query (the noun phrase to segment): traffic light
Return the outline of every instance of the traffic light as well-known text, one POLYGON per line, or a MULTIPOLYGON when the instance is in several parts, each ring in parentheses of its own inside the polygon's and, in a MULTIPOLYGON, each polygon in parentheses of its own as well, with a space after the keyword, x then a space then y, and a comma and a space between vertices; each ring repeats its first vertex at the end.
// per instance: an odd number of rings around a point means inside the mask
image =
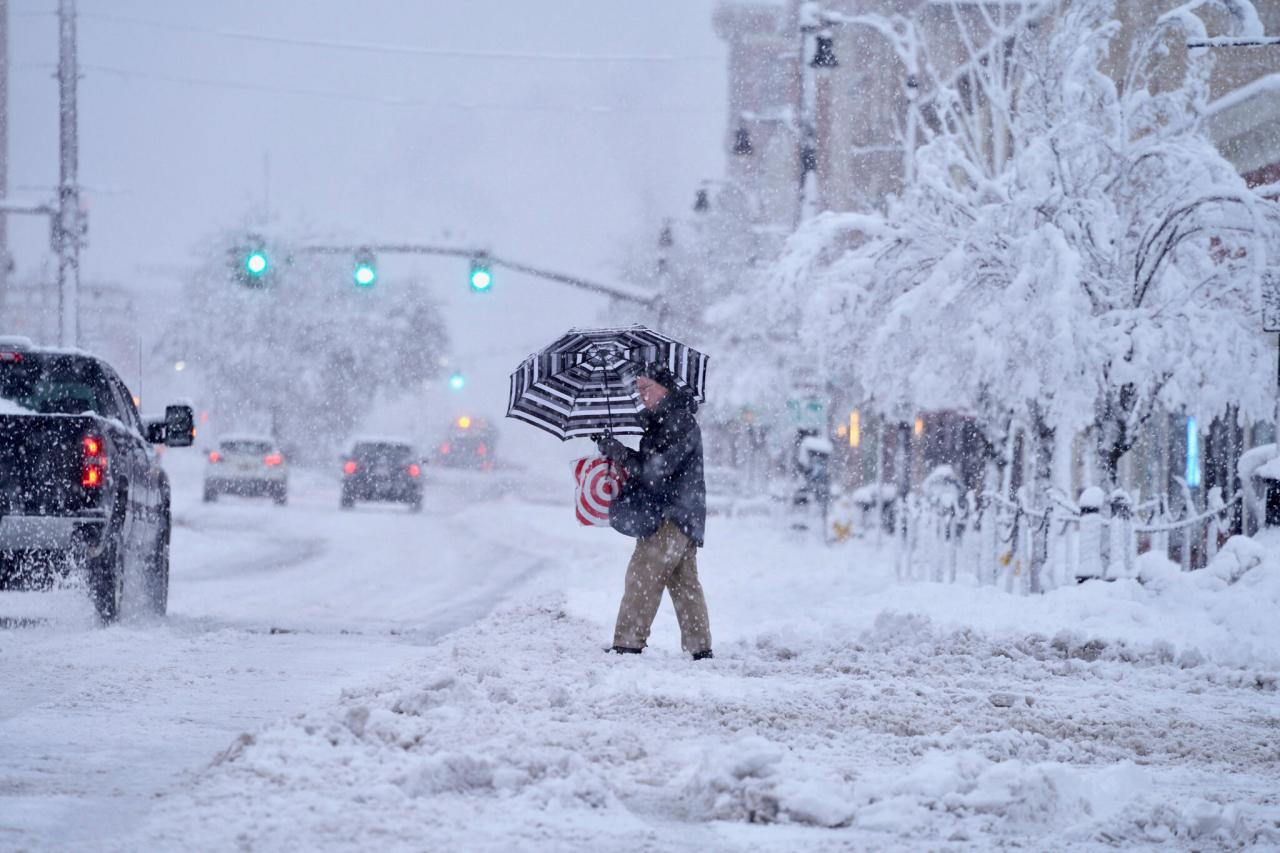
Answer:
POLYGON ((489 267, 489 263, 487 257, 478 257, 471 260, 469 282, 472 290, 476 292, 486 292, 492 287, 493 279, 489 267))
POLYGON ((372 287, 376 282, 378 276, 375 257, 369 249, 362 249, 356 254, 353 275, 353 280, 356 286, 362 288, 372 287))
POLYGON ((242 285, 248 287, 263 287, 269 279, 273 265, 264 240, 260 235, 248 233, 240 243, 231 250, 230 255, 233 276, 242 285))
POLYGON ((449 386, 452 391, 461 391, 465 385, 465 379, 462 373, 456 372, 449 377, 449 386))
POLYGON ((249 252, 245 258, 244 265, 246 274, 254 278, 261 278, 266 275, 270 265, 265 251, 258 249, 254 249, 249 252))

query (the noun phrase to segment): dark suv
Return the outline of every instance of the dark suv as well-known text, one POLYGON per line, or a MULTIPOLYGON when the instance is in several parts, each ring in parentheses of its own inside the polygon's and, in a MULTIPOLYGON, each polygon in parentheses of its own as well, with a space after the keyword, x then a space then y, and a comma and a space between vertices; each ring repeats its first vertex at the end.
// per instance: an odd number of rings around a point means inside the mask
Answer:
POLYGON ((341 508, 350 508, 358 501, 388 501, 408 504, 411 510, 416 512, 421 509, 423 497, 423 473, 421 461, 411 444, 406 442, 382 440, 364 440, 355 442, 343 460, 343 475, 341 501, 341 508))

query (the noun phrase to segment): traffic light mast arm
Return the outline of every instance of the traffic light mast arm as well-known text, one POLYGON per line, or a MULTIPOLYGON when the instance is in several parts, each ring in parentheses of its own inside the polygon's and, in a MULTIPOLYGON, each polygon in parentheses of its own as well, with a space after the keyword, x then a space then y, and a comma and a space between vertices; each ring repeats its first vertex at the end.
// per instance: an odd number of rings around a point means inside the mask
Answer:
POLYGON ((491 255, 486 250, 417 244, 363 244, 359 246, 321 245, 304 246, 294 250, 301 254, 352 255, 364 249, 379 254, 410 254, 455 257, 467 259, 484 258, 489 266, 498 266, 537 277, 642 305, 650 305, 656 297, 652 294, 611 285, 602 284, 578 277, 547 270, 491 255))
POLYGON ((0 215, 16 214, 37 215, 45 215, 52 216, 57 214, 57 209, 51 205, 29 204, 18 203, 0 199, 0 215))
POLYGON ((516 272, 520 272, 586 290, 607 295, 614 298, 644 305, 650 304, 656 297, 652 294, 620 288, 614 285, 605 285, 576 277, 537 268, 509 260, 488 255, 487 260, 492 265, 501 266, 516 272))

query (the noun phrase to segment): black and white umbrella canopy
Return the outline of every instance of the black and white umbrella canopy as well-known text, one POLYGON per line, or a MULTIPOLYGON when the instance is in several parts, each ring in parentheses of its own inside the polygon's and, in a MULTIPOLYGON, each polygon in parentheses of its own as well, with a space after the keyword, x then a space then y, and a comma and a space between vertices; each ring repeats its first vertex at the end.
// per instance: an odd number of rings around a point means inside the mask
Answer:
POLYGON ((610 431, 615 434, 638 435, 644 431, 639 415, 643 408, 633 383, 646 365, 656 363, 669 368, 682 386, 687 387, 700 402, 705 400, 705 382, 708 357, 682 343, 640 325, 618 328, 571 330, 551 344, 526 358, 511 376, 507 416, 524 421, 566 440, 610 431))

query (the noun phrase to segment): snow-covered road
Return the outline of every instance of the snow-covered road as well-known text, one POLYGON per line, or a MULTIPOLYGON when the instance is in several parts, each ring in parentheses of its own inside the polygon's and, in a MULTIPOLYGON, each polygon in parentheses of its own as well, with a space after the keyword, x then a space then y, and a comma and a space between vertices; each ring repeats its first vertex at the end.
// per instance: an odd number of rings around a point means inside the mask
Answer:
POLYGON ((212 506, 199 503, 199 468, 189 460, 174 467, 175 507, 170 616, 159 623, 130 622, 104 630, 94 627, 91 608, 78 590, 0 595, 0 758, 0 849, 96 847, 130 832, 158 796, 226 748, 240 733, 339 697, 341 691, 377 677, 420 654, 423 644, 485 615, 510 585, 539 571, 537 558, 490 541, 456 534, 470 510, 461 497, 478 498, 479 488, 464 477, 430 485, 421 516, 392 505, 360 505, 353 511, 339 511, 335 481, 296 473, 289 507, 279 508, 264 501, 224 498, 212 506))
POLYGON ((199 505, 193 476, 181 481, 170 619, 95 630, 78 596, 0 597, 0 614, 23 616, 0 637, 0 849, 177 850, 650 850, 939 849, 1274 848, 1280 844, 1280 761, 1277 674, 1280 669, 1280 538, 1244 543, 1253 568, 1182 573, 1145 558, 1143 582, 1093 583, 1027 598, 972 584, 899 583, 888 556, 862 540, 828 549, 772 520, 711 518, 699 564, 711 611, 717 658, 694 663, 681 654, 669 604, 659 614, 650 648, 639 658, 604 655, 630 542, 610 531, 576 527, 564 491, 507 476, 440 478, 419 517, 393 506, 338 511, 335 483, 302 477, 288 509, 246 500, 199 505))

